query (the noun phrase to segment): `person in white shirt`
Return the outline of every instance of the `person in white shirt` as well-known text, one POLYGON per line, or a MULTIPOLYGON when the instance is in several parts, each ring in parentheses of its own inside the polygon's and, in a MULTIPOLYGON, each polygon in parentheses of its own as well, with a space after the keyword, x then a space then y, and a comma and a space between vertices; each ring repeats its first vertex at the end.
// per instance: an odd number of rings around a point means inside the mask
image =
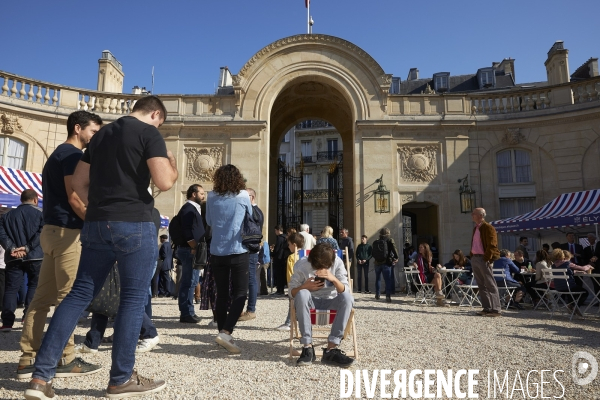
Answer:
POLYGON ((300 233, 304 238, 304 246, 301 248, 304 250, 311 250, 316 244, 316 239, 309 232, 310 227, 306 224, 301 224, 300 227, 300 233))

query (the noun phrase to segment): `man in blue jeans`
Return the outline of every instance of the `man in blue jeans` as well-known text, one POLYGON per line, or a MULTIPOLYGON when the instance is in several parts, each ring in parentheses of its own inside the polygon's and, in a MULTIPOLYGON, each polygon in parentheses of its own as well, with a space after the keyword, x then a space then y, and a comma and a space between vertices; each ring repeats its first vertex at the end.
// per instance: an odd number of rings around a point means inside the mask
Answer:
MULTIPOLYGON (((260 252, 253 253, 249 251, 249 270, 248 299, 247 310, 240 315, 238 321, 244 321, 251 320, 256 318, 256 306, 258 291, 258 283, 256 277, 257 266, 259 265, 258 258, 260 252)), ((264 219, 264 215, 256 203, 256 195, 255 190, 251 188, 246 188, 252 204, 254 217, 258 218, 258 222, 262 230, 264 219)))
POLYGON ((151 180, 160 191, 169 190, 177 179, 176 159, 166 148, 165 142, 157 128, 165 121, 167 113, 162 101, 155 96, 145 96, 136 101, 131 114, 103 127, 95 134, 75 170, 72 180, 73 189, 87 208, 84 225, 81 231, 82 252, 76 279, 70 292, 56 309, 36 358, 33 376, 25 393, 26 399, 45 399, 54 397, 52 382, 57 364, 82 312, 101 289, 113 265, 117 262, 120 280, 120 303, 115 322, 111 370, 106 396, 110 398, 125 398, 158 392, 166 386, 165 381, 143 378, 134 369, 136 348, 151 279, 153 275, 158 254, 156 227, 152 221, 153 198, 148 189, 151 180))
POLYGON ((195 315, 194 306, 194 290, 198 283, 199 279, 199 270, 194 268, 193 264, 196 248, 205 234, 200 205, 205 199, 205 192, 201 185, 193 184, 188 189, 186 194, 187 200, 181 208, 179 212, 183 236, 185 243, 178 246, 176 254, 182 265, 182 272, 178 296, 178 303, 181 323, 198 323, 201 319, 195 315))

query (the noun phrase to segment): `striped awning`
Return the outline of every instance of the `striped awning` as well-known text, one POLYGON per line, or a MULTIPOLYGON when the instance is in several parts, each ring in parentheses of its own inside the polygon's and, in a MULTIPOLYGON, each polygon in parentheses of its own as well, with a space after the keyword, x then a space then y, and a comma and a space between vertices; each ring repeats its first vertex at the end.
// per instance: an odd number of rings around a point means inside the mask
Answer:
POLYGON ((39 205, 41 208, 43 199, 42 188, 42 176, 41 174, 0 166, 0 207, 9 208, 16 208, 20 203, 20 194, 26 189, 31 189, 35 190, 39 198, 39 205))
POLYGON ((561 195, 542 207, 530 212, 517 216, 491 222, 498 232, 515 232, 532 230, 553 229, 565 227, 577 227, 598 224, 600 223, 600 188, 595 190, 567 193, 561 195))

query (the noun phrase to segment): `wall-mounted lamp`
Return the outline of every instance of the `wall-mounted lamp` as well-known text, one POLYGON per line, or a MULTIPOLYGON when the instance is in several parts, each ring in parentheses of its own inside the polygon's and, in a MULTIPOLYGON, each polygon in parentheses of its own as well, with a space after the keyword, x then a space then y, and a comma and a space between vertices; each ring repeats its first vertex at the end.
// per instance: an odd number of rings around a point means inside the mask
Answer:
POLYGON ((459 189, 460 197, 461 213, 471 213, 476 207, 476 192, 470 188, 468 180, 468 173, 464 178, 458 179, 458 183, 462 183, 459 189))

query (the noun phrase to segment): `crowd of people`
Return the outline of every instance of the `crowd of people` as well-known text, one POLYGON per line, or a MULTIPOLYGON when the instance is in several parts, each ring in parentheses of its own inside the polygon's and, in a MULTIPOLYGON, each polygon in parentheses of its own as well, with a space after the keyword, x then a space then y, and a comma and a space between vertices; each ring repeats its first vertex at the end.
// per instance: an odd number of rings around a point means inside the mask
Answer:
MULTIPOLYGON (((274 282, 276 295, 289 296, 288 315, 278 330, 290 331, 292 310, 297 318, 302 350, 297 366, 311 365, 316 359, 311 330, 311 309, 337 310, 321 363, 346 367, 354 361, 339 348, 354 303, 348 272, 356 262, 358 292, 369 294, 369 274, 371 262, 375 272, 375 299, 381 299, 381 275, 384 281, 386 302, 395 292, 395 268, 399 260, 398 250, 388 228, 382 228, 372 244, 364 234, 356 249, 347 229, 340 229, 337 241, 332 227, 325 226, 317 240, 307 224, 286 228, 276 225, 273 245, 245 231, 250 227, 261 233, 265 217, 256 202, 256 191, 248 187, 240 170, 232 164, 223 165, 213 173, 212 190, 207 193, 199 183, 188 186, 185 203, 171 222, 168 235, 160 235, 160 217, 148 188, 151 180, 160 191, 169 190, 178 179, 177 163, 158 130, 168 116, 162 101, 153 95, 137 100, 131 114, 104 126, 100 117, 87 111, 72 112, 67 121, 68 138, 49 157, 43 169, 44 210, 38 208, 38 195, 32 188, 22 191, 20 206, 0 218, 2 333, 13 330, 19 298, 25 306, 20 344, 21 353, 16 370, 17 377, 31 379, 24 395, 28 399, 54 399, 53 378, 82 376, 99 372, 103 366, 86 362, 80 354, 97 352, 101 341, 111 342, 113 355, 106 397, 124 398, 156 393, 166 386, 165 380, 145 378, 134 369, 135 354, 152 350, 161 341, 152 320, 152 298, 160 296, 177 299, 180 324, 197 324, 200 320, 193 307, 199 302, 201 310, 212 310, 213 317, 208 326, 216 328, 215 343, 235 355, 243 350, 232 338, 238 322, 257 319, 257 296, 268 294, 268 282, 274 282), (73 333, 80 318, 91 311, 91 326, 83 343, 75 344, 73 333), (114 319, 113 337, 103 337, 110 319, 114 319), (51 306, 57 306, 45 333, 44 328, 51 306), (347 266, 338 255, 340 248, 351 264, 347 266), (26 276, 27 295, 19 294, 26 276), (103 293, 117 287, 118 292, 103 293)), ((517 307, 526 292, 539 302, 536 290, 546 284, 541 272, 546 267, 566 269, 569 278, 564 282, 573 290, 585 290, 572 271, 590 271, 600 257, 594 234, 588 237, 591 246, 585 248, 574 242, 574 235, 567 233, 567 242, 537 251, 534 260, 530 261, 525 237, 514 252, 498 249, 496 231, 485 219, 485 210, 478 208, 471 213, 475 224, 469 256, 457 249, 445 267, 434 263, 434 245, 419 243, 416 249, 404 246, 404 262, 417 268, 419 281, 433 285, 437 306, 446 306, 441 268, 461 269, 457 282, 477 285, 483 308, 478 314, 491 317, 501 316, 499 293, 501 285, 515 286, 516 296, 507 300, 517 307), (537 272, 535 278, 526 282, 521 274, 526 269, 537 272), (502 282, 493 271, 503 271, 502 282)), ((579 298, 580 306, 586 300, 587 294, 579 298)))

